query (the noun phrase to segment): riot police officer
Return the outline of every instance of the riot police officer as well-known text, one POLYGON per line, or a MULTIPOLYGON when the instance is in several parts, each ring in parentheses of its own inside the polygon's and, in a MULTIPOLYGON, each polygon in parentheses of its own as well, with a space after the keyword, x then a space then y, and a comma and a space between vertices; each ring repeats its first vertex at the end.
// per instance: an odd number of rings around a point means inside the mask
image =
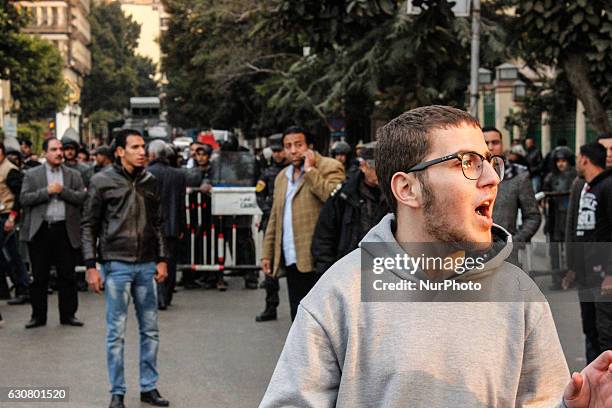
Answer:
MULTIPOLYGON (((286 158, 285 152, 281 142, 282 138, 282 134, 276 134, 269 137, 269 146, 272 151, 272 163, 263 173, 256 185, 256 192, 257 202, 263 213, 259 229, 265 233, 273 203, 274 183, 277 175, 289 164, 286 158)), ((278 278, 274 278, 266 275, 263 285, 266 291, 266 306, 264 311, 256 316, 256 321, 260 322, 272 320, 276 320, 277 316, 276 310, 279 303, 279 283, 278 278)))

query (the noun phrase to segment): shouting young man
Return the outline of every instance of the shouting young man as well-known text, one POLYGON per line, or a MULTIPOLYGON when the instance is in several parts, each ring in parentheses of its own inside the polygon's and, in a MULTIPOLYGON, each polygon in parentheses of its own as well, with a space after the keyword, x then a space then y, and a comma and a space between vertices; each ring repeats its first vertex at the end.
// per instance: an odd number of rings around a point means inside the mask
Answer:
POLYGON ((499 183, 504 174, 504 159, 489 152, 478 122, 465 112, 450 107, 430 106, 412 110, 391 121, 379 131, 376 170, 381 189, 393 211, 368 233, 357 249, 335 263, 302 301, 261 406, 372 407, 422 406, 427 407, 479 407, 550 406, 584 407, 612 400, 612 351, 602 355, 580 374, 569 375, 549 306, 537 288, 523 271, 504 261, 511 251, 512 241, 508 232, 492 223, 492 211, 499 183), (482 261, 462 270, 425 263, 424 254, 442 256, 456 262, 474 256, 482 261), (368 287, 373 271, 375 275, 374 289, 405 290, 390 303, 386 294, 368 287), (401 260, 413 255, 426 267, 407 271, 401 260), (375 271, 367 261, 381 254, 386 268, 375 271), (446 282, 460 288, 435 291, 437 287, 447 288, 446 282), (459 293, 465 287, 473 287, 473 293, 459 293))

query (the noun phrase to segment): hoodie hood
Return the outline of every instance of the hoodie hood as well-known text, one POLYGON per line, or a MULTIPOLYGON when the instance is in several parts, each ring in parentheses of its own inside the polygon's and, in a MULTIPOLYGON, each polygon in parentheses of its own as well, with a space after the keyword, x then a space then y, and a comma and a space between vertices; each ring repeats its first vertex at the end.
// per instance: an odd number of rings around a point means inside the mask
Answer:
MULTIPOLYGON (((494 225, 492 229, 493 244, 487 251, 474 253, 466 253, 466 257, 482 257, 484 261, 484 267, 470 269, 461 274, 457 274, 447 278, 462 281, 468 281, 480 280, 496 272, 510 255, 513 247, 511 235, 502 227, 494 225)), ((413 257, 417 257, 422 254, 411 254, 395 240, 394 232, 396 228, 395 214, 389 213, 381 221, 368 232, 359 245, 363 252, 373 258, 380 257, 394 258, 398 255, 402 256, 406 254, 413 257)), ((399 278, 411 281, 430 280, 421 267, 412 273, 405 270, 392 268, 388 270, 399 278)))

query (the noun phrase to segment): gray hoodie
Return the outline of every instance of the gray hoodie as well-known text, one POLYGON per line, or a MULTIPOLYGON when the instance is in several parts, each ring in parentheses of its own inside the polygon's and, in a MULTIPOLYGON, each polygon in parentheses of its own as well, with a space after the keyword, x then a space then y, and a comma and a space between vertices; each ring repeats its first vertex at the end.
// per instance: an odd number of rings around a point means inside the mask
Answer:
MULTIPOLYGON (((522 302, 411 302, 409 298, 402 302, 362 302, 360 265, 364 242, 388 243, 389 256, 395 256, 398 246, 392 231, 394 216, 390 213, 368 233, 359 248, 341 259, 328 270, 302 302, 263 400, 261 407, 462 407, 549 407, 562 404, 562 393, 570 377, 548 303, 526 274, 518 268, 504 261, 512 249, 511 238, 504 229, 493 227, 498 242, 501 236, 507 244, 485 263, 482 271, 470 270, 456 279, 478 281, 487 287, 515 293, 515 299, 524 298, 522 302)), ((400 273, 384 271, 386 281, 400 280, 400 273)), ((416 273, 408 278, 418 280, 422 274, 416 273)))

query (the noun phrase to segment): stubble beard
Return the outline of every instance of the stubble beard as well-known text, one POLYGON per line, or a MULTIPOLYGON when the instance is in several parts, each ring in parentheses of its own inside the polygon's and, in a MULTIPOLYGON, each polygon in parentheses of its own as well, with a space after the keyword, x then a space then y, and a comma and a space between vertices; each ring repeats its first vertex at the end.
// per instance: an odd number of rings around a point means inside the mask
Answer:
POLYGON ((472 251, 481 247, 483 243, 471 242, 463 230, 458 230, 456 224, 453 223, 447 211, 450 206, 446 206, 435 195, 429 185, 427 175, 419 175, 418 177, 422 187, 423 206, 425 225, 425 231, 436 241, 447 244, 451 249, 458 250, 472 251))

